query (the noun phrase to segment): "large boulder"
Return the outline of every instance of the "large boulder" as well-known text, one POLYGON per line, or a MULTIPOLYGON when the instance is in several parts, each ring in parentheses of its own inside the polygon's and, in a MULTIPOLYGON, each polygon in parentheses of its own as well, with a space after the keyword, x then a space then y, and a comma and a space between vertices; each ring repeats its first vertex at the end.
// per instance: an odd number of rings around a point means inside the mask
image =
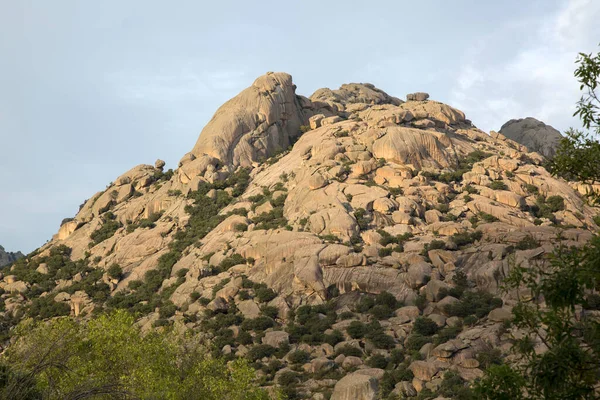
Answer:
POLYGON ((395 97, 390 96, 370 83, 351 83, 344 84, 337 90, 333 90, 326 88, 319 89, 309 97, 312 101, 333 104, 337 103, 340 105, 336 108, 341 108, 351 104, 359 103, 372 104, 386 104, 399 105, 403 102, 395 97))
POLYGON ((432 133, 418 129, 408 128, 397 126, 387 127, 387 133, 373 143, 373 155, 377 158, 381 158, 401 164, 411 164, 418 168, 426 167, 439 168, 447 168, 454 165, 454 157, 452 151, 447 151, 445 145, 432 133))
POLYGON ((204 155, 211 156, 232 167, 243 166, 250 166, 261 159, 268 158, 277 151, 287 148, 295 137, 300 136, 300 125, 308 125, 308 116, 303 113, 303 106, 295 92, 295 87, 290 74, 269 72, 255 80, 253 84, 218 109, 210 121, 202 131, 191 153, 197 157, 204 155))
POLYGON ((378 381, 375 377, 356 372, 347 375, 339 381, 335 386, 334 391, 331 397, 331 400, 376 400, 379 386, 378 381))
POLYGON ((534 151, 548 157, 553 156, 560 141, 563 138, 559 131, 543 122, 531 117, 521 119, 512 119, 502 125, 499 133, 510 139, 527 147, 530 151, 534 151))

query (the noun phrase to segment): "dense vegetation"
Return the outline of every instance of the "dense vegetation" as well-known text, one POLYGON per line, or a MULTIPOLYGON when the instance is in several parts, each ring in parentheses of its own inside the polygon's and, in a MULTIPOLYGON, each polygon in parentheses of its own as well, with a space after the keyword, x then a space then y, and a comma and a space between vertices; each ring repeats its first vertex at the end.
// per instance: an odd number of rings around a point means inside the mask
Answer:
POLYGON ((182 338, 167 331, 142 335, 135 326, 133 316, 124 311, 118 311, 84 322, 78 322, 68 318, 61 318, 46 322, 22 324, 15 335, 15 342, 4 356, 0 368, 0 398, 16 400, 50 399, 138 399, 143 398, 217 400, 226 399, 268 399, 268 395, 254 384, 254 371, 242 359, 226 364, 222 361, 208 357, 197 337, 191 336, 182 338))

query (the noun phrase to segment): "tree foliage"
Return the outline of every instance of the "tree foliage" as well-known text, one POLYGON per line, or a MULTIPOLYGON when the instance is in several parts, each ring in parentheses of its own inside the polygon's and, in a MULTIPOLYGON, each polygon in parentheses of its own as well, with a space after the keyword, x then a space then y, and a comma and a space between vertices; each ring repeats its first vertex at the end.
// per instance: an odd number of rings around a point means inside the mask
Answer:
MULTIPOLYGON (((600 74, 600 52, 595 55, 591 54, 580 53, 576 62, 578 66, 575 71, 575 76, 580 84, 580 89, 583 93, 581 98, 578 102, 576 111, 574 115, 580 117, 583 127, 590 132, 584 132, 577 130, 571 129, 566 132, 566 136, 561 142, 554 157, 549 164, 549 170, 555 174, 572 180, 576 180, 586 183, 600 182, 600 144, 597 139, 600 134, 600 99, 597 92, 600 74)), ((589 193, 594 201, 600 201, 600 193, 589 193)))
POLYGON ((240 359, 227 364, 220 360, 209 358, 195 336, 180 338, 171 332, 153 332, 143 335, 134 324, 134 318, 127 312, 120 310, 80 324, 69 318, 58 318, 48 322, 26 323, 18 328, 15 342, 1 358, 0 377, 0 398, 20 400, 37 399, 238 399, 268 399, 268 395, 254 384, 254 371, 240 359))
POLYGON ((515 266, 505 281, 506 290, 517 291, 519 300, 513 310, 513 323, 520 333, 514 340, 514 363, 489 370, 487 376, 479 383, 479 391, 489 399, 538 399, 597 399, 595 388, 599 381, 600 373, 600 319, 590 308, 595 308, 595 295, 600 289, 600 237, 596 236, 584 249, 558 247, 547 265, 525 267, 515 266), (516 397, 514 393, 522 393, 516 397))

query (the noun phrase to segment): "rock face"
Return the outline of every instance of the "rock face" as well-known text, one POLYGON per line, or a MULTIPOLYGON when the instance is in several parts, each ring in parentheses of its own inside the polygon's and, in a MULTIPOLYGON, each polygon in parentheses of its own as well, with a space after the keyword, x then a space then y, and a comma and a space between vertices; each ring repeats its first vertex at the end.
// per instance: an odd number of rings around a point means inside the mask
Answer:
POLYGON ((5 247, 0 246, 0 267, 3 267, 7 265, 12 263, 18 259, 24 257, 24 255, 20 252, 6 252, 4 248, 5 247))
POLYGON ((90 315, 110 298, 144 311, 138 325, 145 331, 172 323, 175 332, 196 332, 233 357, 255 356, 274 373, 259 372, 269 386, 285 380, 304 398, 363 399, 416 396, 426 388, 435 393, 447 371, 454 371, 466 384, 484 375, 476 355, 490 348, 511 348, 504 322, 510 317, 516 296, 498 290, 514 262, 526 266, 546 262, 559 239, 567 246, 582 246, 592 237, 600 209, 588 205, 582 197, 588 188, 553 177, 543 166, 544 158, 503 134, 481 132, 457 109, 429 98, 428 93, 411 93, 404 102, 367 83, 349 83, 336 90, 318 89, 309 99, 298 95, 288 73, 268 73, 221 107, 202 132, 194 148, 181 159, 178 169, 165 171, 164 162, 135 166, 88 200, 73 219, 65 220, 55 236, 20 268, 0 273, 1 298, 8 314, 27 306, 42 289, 72 317, 90 315), (482 290, 498 298, 476 312, 466 324, 461 313, 464 290, 482 290), (393 349, 402 352, 402 380, 379 385, 385 371, 367 367, 391 362, 393 349), (426 316, 425 328, 441 332, 415 341, 415 324, 426 316), (552 197, 555 201, 541 214, 538 202, 552 197), (458 276, 466 278, 468 289, 455 290, 458 276), (77 262, 76 274, 72 265, 61 266, 65 259, 77 262), (299 373, 313 374, 308 379, 296 379, 299 373), (362 326, 368 326, 369 334, 359 334, 362 326))
POLYGON ((547 157, 553 156, 562 136, 558 130, 532 117, 528 117, 523 119, 512 119, 502 125, 499 133, 510 139, 527 147, 529 150, 537 152, 547 157))
POLYGON ((310 103, 296 95, 291 75, 283 73, 269 73, 258 79, 248 88, 219 108, 211 120, 202 131, 198 140, 190 153, 197 158, 211 157, 218 160, 223 164, 234 167, 241 166, 249 166, 258 161, 269 157, 277 151, 285 150, 296 137, 300 136, 300 126, 308 124, 309 113, 305 111, 305 106, 310 103))
POLYGON ((355 372, 357 373, 348 374, 336 384, 330 400, 374 400, 377 398, 378 390, 378 382, 375 377, 355 372))

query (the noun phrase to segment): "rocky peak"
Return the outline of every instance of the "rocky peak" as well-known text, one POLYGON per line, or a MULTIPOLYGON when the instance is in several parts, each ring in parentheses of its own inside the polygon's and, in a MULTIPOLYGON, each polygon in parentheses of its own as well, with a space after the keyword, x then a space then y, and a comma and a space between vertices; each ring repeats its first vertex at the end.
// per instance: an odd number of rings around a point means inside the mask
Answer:
POLYGON ((559 131, 543 122, 531 117, 521 119, 512 119, 503 124, 499 132, 501 134, 508 138, 526 146, 529 150, 537 152, 547 157, 553 156, 562 137, 559 131))
MULTIPOLYGON (((274 153, 287 148, 300 133, 300 126, 305 124, 310 114, 310 101, 296 95, 290 74, 269 72, 255 80, 253 84, 220 107, 203 130, 190 154, 202 164, 218 162, 232 167, 247 166, 269 157, 274 153)), ((185 157, 181 164, 187 163, 185 157)))
POLYGON ((384 104, 399 105, 403 102, 395 97, 390 96, 382 90, 369 83, 351 83, 344 84, 337 90, 332 90, 328 88, 317 89, 309 98, 314 102, 323 102, 339 111, 344 111, 348 104, 362 103, 371 105, 376 104, 384 104))
POLYGON ((24 256, 20 251, 18 252, 6 252, 3 246, 0 245, 0 267, 3 267, 11 263, 24 256))

